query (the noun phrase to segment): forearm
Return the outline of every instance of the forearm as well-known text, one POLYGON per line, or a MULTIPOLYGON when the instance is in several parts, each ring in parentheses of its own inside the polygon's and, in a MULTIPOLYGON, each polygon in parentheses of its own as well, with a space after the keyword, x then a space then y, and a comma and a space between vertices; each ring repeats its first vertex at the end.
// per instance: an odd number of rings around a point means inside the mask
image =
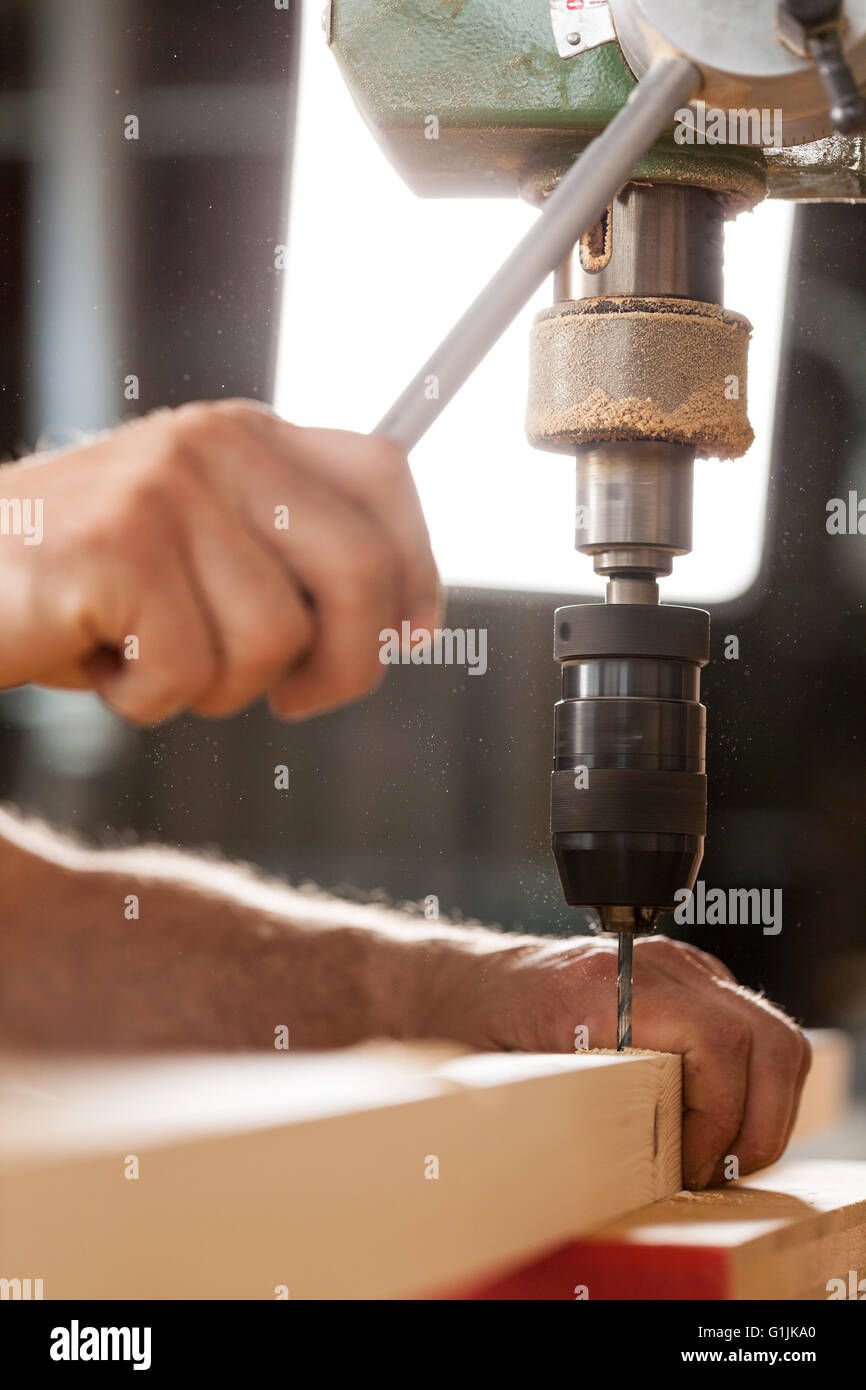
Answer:
POLYGON ((314 892, 297 891, 225 863, 159 849, 90 850, 0 810, 0 867, 4 899, 0 917, 0 1044, 67 1048, 274 1047, 277 1029, 287 1028, 292 1049, 337 1046, 374 1036, 415 1037, 437 1034, 442 1000, 465 961, 510 939, 484 930, 453 928, 376 906, 354 905, 314 892))

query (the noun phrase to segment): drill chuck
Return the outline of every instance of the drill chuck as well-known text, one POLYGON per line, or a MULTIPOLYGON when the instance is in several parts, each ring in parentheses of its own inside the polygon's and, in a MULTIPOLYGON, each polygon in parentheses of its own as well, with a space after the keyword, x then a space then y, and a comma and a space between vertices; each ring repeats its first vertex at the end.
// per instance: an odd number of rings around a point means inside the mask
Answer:
POLYGON ((556 707, 551 823, 553 850, 567 904, 598 908, 604 920, 622 929, 651 930, 659 910, 673 909, 677 890, 693 887, 702 857, 706 827, 705 710, 700 701, 700 670, 709 657, 709 615, 701 609, 621 603, 568 606, 556 611, 555 655, 562 665, 562 698, 556 707))

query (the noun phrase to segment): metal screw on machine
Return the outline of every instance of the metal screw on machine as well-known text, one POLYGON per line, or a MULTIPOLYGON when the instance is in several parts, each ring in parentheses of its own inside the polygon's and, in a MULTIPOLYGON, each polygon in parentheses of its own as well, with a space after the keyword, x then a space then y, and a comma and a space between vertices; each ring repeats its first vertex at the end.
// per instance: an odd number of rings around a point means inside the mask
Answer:
POLYGON ((810 58, 816 65, 831 104, 830 116, 835 129, 844 135, 866 131, 866 103, 844 54, 845 13, 842 0, 779 0, 777 15, 778 34, 781 41, 797 55, 810 58))
POLYGON ((551 22, 559 56, 567 59, 607 43, 615 42, 616 37, 608 4, 603 0, 590 0, 589 4, 581 6, 580 29, 576 28, 575 6, 568 0, 550 0, 551 22))

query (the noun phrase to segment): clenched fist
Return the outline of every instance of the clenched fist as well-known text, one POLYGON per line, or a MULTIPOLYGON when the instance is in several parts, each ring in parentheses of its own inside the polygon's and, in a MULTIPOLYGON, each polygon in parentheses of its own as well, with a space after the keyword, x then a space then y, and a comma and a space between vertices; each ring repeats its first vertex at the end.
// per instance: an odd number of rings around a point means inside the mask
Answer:
POLYGON ((137 722, 154 722, 187 708, 206 715, 226 715, 266 693, 275 713, 292 719, 354 700, 376 687, 385 672, 379 658, 379 633, 408 619, 414 628, 432 629, 440 619, 440 589, 427 531, 406 458, 397 446, 379 437, 293 427, 253 402, 195 404, 153 415, 79 448, 37 457, 3 468, 1 490, 8 510, 19 498, 22 516, 40 516, 39 533, 0 535, 0 581, 4 619, 0 635, 0 688, 28 682, 96 690, 115 711, 137 722))

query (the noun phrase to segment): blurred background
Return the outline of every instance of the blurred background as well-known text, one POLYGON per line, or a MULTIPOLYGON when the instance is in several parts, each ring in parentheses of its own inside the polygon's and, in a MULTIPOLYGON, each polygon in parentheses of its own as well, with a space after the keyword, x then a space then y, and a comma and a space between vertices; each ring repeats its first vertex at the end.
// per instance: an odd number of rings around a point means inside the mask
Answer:
MULTIPOLYGON (((511 203, 421 203, 404 190, 351 106, 321 34, 319 0, 302 8, 215 0, 0 0, 0 454, 7 460, 164 406, 227 395, 272 400, 295 420, 369 428, 533 214, 511 203)), ((587 928, 584 916, 564 908, 548 844, 548 780, 558 671, 552 659, 552 607, 597 592, 573 547, 569 461, 531 452, 520 433, 530 312, 525 314, 413 459, 450 597, 449 625, 487 629, 489 671, 481 678, 451 667, 395 668, 381 692, 357 707, 298 726, 281 726, 261 706, 222 724, 186 718, 144 734, 125 727, 91 698, 25 689, 0 696, 0 795, 100 844, 142 839, 210 849, 354 896, 416 902, 434 894, 443 912, 555 935, 587 928), (290 790, 274 791, 274 765, 290 767, 290 790)), ((709 712, 710 831, 701 876, 708 886, 783 889, 783 931, 769 938, 754 926, 675 928, 810 1025, 840 1025, 858 1037, 860 1086, 866 1087, 866 937, 862 896, 866 855, 866 537, 827 535, 827 500, 866 490, 866 207, 772 205, 737 223, 729 236, 726 301, 756 323, 750 402, 757 444, 739 464, 702 464, 697 481, 696 551, 662 596, 711 607, 714 638, 702 695, 709 712), (724 660, 726 635, 739 637, 740 660, 724 660)))

